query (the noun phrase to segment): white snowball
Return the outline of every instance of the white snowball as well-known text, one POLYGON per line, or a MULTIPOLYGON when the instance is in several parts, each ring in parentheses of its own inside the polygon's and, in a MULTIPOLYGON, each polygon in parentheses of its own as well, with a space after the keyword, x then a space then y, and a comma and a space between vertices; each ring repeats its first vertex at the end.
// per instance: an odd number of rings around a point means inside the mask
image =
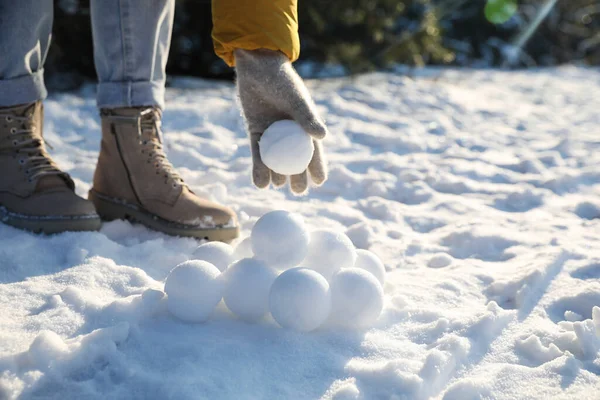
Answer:
POLYGON ((383 308, 384 300, 384 293, 381 285, 377 279, 370 273, 362 269, 356 268, 349 268, 340 271, 334 275, 331 281, 331 287, 332 307, 330 321, 333 325, 348 328, 368 328, 377 320, 383 308))
POLYGON ((244 258, 251 258, 255 255, 252 250, 251 238, 247 237, 237 244, 234 250, 233 255, 234 260, 240 260, 244 258))
POLYGON ((225 287, 224 298, 225 303, 230 310, 241 319, 249 321, 256 321, 264 317, 269 311, 269 295, 271 287, 277 276, 277 271, 267 265, 262 261, 250 258, 245 258, 232 264, 224 274, 225 287))
POLYGON ((309 332, 321 326, 328 316, 331 308, 331 295, 328 284, 324 277, 312 270, 301 268, 294 268, 284 272, 276 279, 271 288, 269 299, 270 310, 273 317, 282 327, 304 332, 309 332))
POLYGON ((199 245, 194 251, 192 257, 196 260, 200 260, 208 262, 217 267, 221 272, 227 269, 228 266, 234 261, 233 252, 233 248, 228 244, 220 242, 209 242, 199 245))
POLYGON ((298 266, 304 259, 308 251, 309 235, 303 219, 300 215, 281 210, 270 212, 264 215, 257 221, 252 230, 251 237, 252 250, 256 257, 264 261, 269 265, 275 268, 282 269, 298 266))
POLYGON ((190 260, 175 267, 169 274, 166 280, 165 287, 165 291, 168 295, 167 300, 167 308, 173 315, 187 322, 202 322, 207 320, 214 309, 221 299, 223 292, 223 282, 220 276, 220 272, 217 267, 205 261, 195 260, 190 260))
POLYGON ((378 256, 371 252, 367 250, 360 249, 356 251, 357 253, 357 258, 354 267, 363 269, 373 274, 378 280, 383 288, 385 281, 385 276, 386 272, 385 267, 383 263, 378 256))
POLYGON ((350 239, 342 232, 324 229, 311 232, 310 241, 308 253, 302 265, 304 267, 313 269, 321 274, 328 280, 340 269, 353 267, 357 257, 356 250, 350 239))
POLYGON ((262 160, 267 167, 280 174, 285 175, 292 175, 299 174, 306 170, 313 156, 314 148, 312 138, 303 130, 301 126, 294 121, 290 120, 276 121, 266 129, 259 142, 260 153, 262 160))

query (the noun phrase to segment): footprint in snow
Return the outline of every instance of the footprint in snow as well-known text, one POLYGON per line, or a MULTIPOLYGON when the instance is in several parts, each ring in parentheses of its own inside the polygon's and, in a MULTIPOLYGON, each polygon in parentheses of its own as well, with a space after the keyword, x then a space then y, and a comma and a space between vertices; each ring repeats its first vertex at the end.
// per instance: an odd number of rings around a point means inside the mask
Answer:
POLYGON ((441 245, 448 247, 448 252, 452 257, 460 259, 468 259, 470 258, 479 259, 483 261, 496 262, 507 261, 515 256, 505 251, 509 248, 520 243, 499 235, 483 235, 469 230, 460 232, 454 232, 448 235, 441 240, 441 245))
POLYGON ((593 279, 600 279, 600 263, 594 263, 580 268, 570 273, 573 278, 584 280, 593 279))
POLYGON ((566 320, 582 320, 591 319, 594 306, 600 306, 600 293, 592 287, 588 287, 587 289, 571 297, 563 297, 557 300, 547 307, 548 316, 556 323, 566 320))
POLYGON ((500 211, 511 212, 526 212, 543 205, 543 197, 542 193, 535 193, 530 190, 527 190, 522 192, 516 192, 505 195, 495 199, 493 206, 500 211))
POLYGON ((589 202, 583 202, 578 204, 575 210, 575 214, 579 216, 580 218, 589 220, 596 219, 600 219, 600 204, 596 204, 589 202))
POLYGON ((447 267, 452 264, 453 260, 453 258, 447 254, 445 253, 439 253, 432 256, 432 257, 427 264, 429 268, 443 268, 447 267))

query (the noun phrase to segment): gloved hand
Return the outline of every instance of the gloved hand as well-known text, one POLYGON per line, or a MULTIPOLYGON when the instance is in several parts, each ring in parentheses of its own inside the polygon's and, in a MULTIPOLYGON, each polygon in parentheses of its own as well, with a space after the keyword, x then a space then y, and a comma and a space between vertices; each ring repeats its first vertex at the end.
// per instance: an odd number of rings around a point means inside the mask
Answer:
POLYGON ((253 183, 260 188, 268 187, 271 182, 278 188, 286 183, 287 177, 270 170, 261 159, 259 148, 259 141, 263 133, 272 123, 282 120, 295 120, 313 139, 315 151, 307 170, 300 174, 290 176, 290 186, 294 194, 303 194, 308 190, 309 176, 315 185, 321 185, 327 178, 327 167, 322 148, 321 141, 327 134, 327 128, 318 114, 309 92, 301 78, 294 69, 286 56, 279 52, 263 49, 250 51, 237 49, 234 53, 236 62, 237 88, 242 110, 250 137, 253 162, 253 183))

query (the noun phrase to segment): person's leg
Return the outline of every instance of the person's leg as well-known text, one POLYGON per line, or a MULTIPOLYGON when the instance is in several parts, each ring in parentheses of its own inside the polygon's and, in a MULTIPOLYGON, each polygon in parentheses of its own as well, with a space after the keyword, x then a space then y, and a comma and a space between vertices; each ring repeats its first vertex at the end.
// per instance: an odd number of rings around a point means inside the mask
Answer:
POLYGON ((7 107, 34 102, 45 98, 47 94, 43 77, 43 68, 50 42, 53 17, 53 0, 0 0, 0 107, 7 107))
POLYGON ((232 210, 197 196, 191 191, 168 161, 163 148, 160 125, 164 100, 165 71, 173 24, 174 0, 92 0, 92 18, 96 67, 99 78, 97 101, 102 121, 102 142, 93 184, 89 197, 94 203, 99 214, 105 219, 132 219, 154 229, 168 234, 224 241, 233 240, 239 233, 236 216, 232 210))
POLYGON ((175 0, 91 0, 91 11, 95 64, 99 82, 97 94, 98 108, 110 108, 140 106, 155 106, 164 109, 164 87, 166 79, 166 65, 170 44, 174 13, 175 0))
POLYGON ((74 192, 74 184, 69 175, 60 170, 46 150, 43 135, 43 108, 42 101, 47 95, 43 78, 43 68, 51 37, 53 10, 52 0, 0 0, 0 222, 19 228, 37 232, 54 233, 66 231, 98 230, 101 223, 92 203, 77 196, 74 192))

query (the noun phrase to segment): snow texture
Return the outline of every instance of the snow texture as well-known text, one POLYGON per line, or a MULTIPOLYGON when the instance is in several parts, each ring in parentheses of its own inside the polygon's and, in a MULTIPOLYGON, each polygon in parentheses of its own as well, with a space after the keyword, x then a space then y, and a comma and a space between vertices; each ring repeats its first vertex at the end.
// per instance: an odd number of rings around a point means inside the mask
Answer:
MULTIPOLYGON (((164 114, 165 141, 171 160, 196 193, 232 206, 239 215, 243 237, 248 237, 258 218, 276 208, 301 214, 308 228, 343 230, 356 246, 379 255, 387 270, 382 314, 370 329, 346 331, 324 326, 308 334, 283 329, 270 317, 252 325, 235 318, 221 302, 205 324, 188 324, 170 315, 162 286, 171 268, 194 257, 197 240, 170 237, 124 221, 107 222, 99 232, 36 236, 0 224, 0 399, 462 399, 596 399, 600 382, 600 140, 600 72, 596 69, 566 66, 561 68, 519 71, 423 69, 407 75, 382 73, 307 82, 332 134, 324 141, 330 164, 329 182, 297 199, 286 190, 256 190, 250 182, 250 150, 231 84, 176 78, 167 92, 168 108, 164 114)), ((99 122, 92 85, 76 93, 51 96, 45 103, 45 134, 58 164, 72 175, 82 196, 89 190, 99 147, 99 122)))
POLYGON ((304 172, 307 168, 313 156, 314 148, 312 138, 303 130, 301 126, 294 121, 288 120, 284 120, 275 122, 267 128, 261 137, 259 143, 260 154, 262 160, 267 167, 276 172, 283 175, 295 175, 304 172))

